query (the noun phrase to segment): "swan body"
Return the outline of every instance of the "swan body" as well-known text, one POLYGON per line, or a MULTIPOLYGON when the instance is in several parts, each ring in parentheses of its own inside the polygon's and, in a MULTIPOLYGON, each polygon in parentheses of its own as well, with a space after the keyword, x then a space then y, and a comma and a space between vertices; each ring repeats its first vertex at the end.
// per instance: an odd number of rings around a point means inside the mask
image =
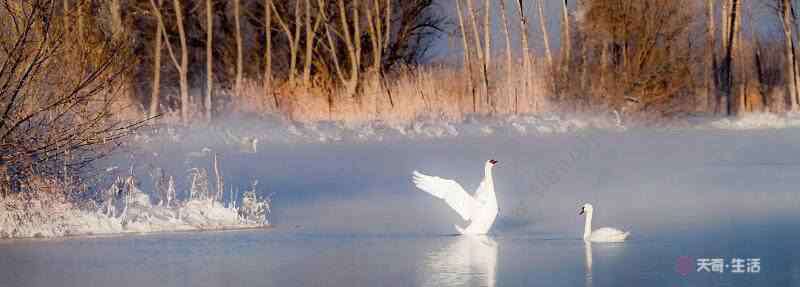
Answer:
POLYGON ((486 234, 491 228, 498 214, 498 208, 492 176, 492 169, 498 162, 495 160, 488 160, 485 165, 485 175, 474 196, 467 193, 461 185, 455 181, 438 177, 426 175, 416 171, 413 172, 413 183, 420 189, 438 198, 442 199, 466 221, 470 221, 470 224, 465 228, 455 225, 456 230, 461 234, 470 235, 475 235, 486 234))
POLYGON ((582 206, 579 214, 584 215, 586 217, 584 229, 583 240, 591 242, 623 242, 629 237, 630 233, 618 229, 607 227, 600 228, 593 231, 591 230, 593 211, 593 206, 587 203, 582 206))

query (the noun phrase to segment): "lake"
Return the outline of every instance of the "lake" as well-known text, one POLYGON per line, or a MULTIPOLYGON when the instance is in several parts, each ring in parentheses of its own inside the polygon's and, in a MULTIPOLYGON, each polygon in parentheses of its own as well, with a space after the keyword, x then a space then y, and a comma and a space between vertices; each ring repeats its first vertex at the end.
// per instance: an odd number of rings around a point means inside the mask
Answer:
MULTIPOLYGON (((223 164, 228 181, 246 186, 251 179, 258 179, 260 194, 275 193, 271 229, 221 232, 156 234, 136 236, 0 241, 0 283, 5 286, 800 286, 800 129, 733 132, 714 130, 639 130, 623 131, 587 131, 560 135, 532 136, 465 137, 431 140, 396 140, 377 143, 277 144, 260 147, 257 154, 226 153, 223 164), (412 169, 458 181, 471 193, 481 180, 483 161, 490 158, 499 159, 495 179, 500 212, 491 235, 476 237, 454 236, 453 224, 465 224, 445 204, 414 188, 409 179, 412 169), (579 206, 587 201, 595 205, 594 228, 608 226, 632 231, 632 238, 622 244, 585 244, 581 238, 584 218, 578 215, 579 206)), ((176 158, 164 162, 182 162, 179 157, 195 145, 151 147, 176 158)))

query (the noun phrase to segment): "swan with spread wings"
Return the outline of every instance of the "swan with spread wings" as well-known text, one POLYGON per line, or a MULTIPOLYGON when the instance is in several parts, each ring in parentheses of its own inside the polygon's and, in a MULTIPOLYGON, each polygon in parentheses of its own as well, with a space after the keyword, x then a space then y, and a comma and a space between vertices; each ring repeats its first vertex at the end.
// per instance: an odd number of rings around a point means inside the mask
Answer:
POLYGON ((453 180, 445 179, 439 177, 426 175, 416 171, 413 172, 413 183, 420 189, 438 198, 442 199, 466 221, 470 221, 470 223, 465 229, 455 224, 455 227, 460 234, 466 234, 473 235, 486 234, 491 228, 496 218, 499 211, 495 193, 492 175, 492 170, 498 161, 492 159, 485 162, 485 175, 474 195, 470 195, 460 184, 453 180))

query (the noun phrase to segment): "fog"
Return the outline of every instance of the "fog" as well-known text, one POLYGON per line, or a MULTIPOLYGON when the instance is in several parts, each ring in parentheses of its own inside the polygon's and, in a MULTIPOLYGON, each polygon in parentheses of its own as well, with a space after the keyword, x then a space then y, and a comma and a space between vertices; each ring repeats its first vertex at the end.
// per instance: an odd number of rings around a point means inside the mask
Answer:
POLYGON ((206 129, 164 131, 138 134, 128 156, 107 161, 125 171, 132 161, 143 190, 148 190, 147 169, 158 165, 179 179, 179 188, 186 185, 186 169, 210 166, 209 153, 218 153, 227 188, 225 198, 258 180, 258 192, 263 196, 273 194, 271 228, 251 231, 160 234, 103 238, 0 242, 0 279, 11 286, 471 286, 796 286, 800 273, 796 243, 800 238, 797 186, 800 181, 800 128, 762 128, 758 118, 744 119, 670 128, 619 127, 596 124, 569 124, 557 120, 533 121, 523 129, 504 122, 473 121, 460 124, 426 124, 420 127, 390 127, 292 126, 238 122, 206 129), (500 160, 494 171, 500 213, 490 235, 483 237, 454 236, 453 224, 466 224, 445 203, 415 188, 409 179, 413 170, 456 180, 472 193, 481 179, 485 159, 500 160), (633 232, 631 238, 620 244, 585 244, 581 239, 584 218, 577 214, 580 204, 593 203, 595 228, 609 226, 633 232), (694 272, 694 258, 758 258, 762 263, 760 272, 743 274, 694 272), (680 258, 688 258, 689 274, 675 270, 680 258))
POLYGON ((262 196, 273 195, 273 207, 270 221, 278 228, 291 228, 296 232, 309 234, 386 235, 454 234, 453 223, 465 224, 446 204, 415 188, 409 179, 413 170, 458 181, 468 192, 474 192, 483 175, 483 163, 490 158, 501 161, 495 170, 495 182, 500 211, 494 230, 496 234, 521 234, 551 238, 580 238, 583 220, 577 213, 580 204, 591 203, 595 206, 595 227, 608 225, 632 231, 635 238, 646 238, 707 228, 733 228, 738 225, 797 215, 800 201, 795 188, 800 181, 800 161, 792 156, 800 153, 800 130, 791 128, 736 131, 713 128, 577 128, 555 133, 514 134, 498 128, 486 130, 477 124, 471 129, 484 131, 468 134, 469 124, 453 126, 456 135, 437 137, 416 137, 408 136, 360 138, 333 128, 319 134, 339 133, 335 140, 323 142, 319 136, 307 136, 313 140, 271 139, 272 133, 257 129, 247 131, 250 137, 260 138, 255 151, 220 140, 223 128, 165 140, 152 140, 137 153, 151 156, 135 160, 140 167, 161 166, 180 178, 188 168, 209 166, 210 159, 197 152, 204 148, 219 153, 228 193, 248 188, 253 180, 258 180, 258 191, 262 196))

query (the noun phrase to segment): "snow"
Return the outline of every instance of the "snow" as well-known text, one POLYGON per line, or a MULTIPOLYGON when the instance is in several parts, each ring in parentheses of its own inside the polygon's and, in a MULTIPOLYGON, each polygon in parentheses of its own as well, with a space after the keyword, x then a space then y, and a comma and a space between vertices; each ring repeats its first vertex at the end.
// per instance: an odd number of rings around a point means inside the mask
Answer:
POLYGON ((800 126, 800 113, 789 113, 780 115, 771 113, 749 113, 738 117, 724 118, 713 121, 706 125, 705 127, 728 130, 748 130, 771 129, 796 128, 800 126))
MULTIPOLYGON (((185 231, 236 229, 260 228, 269 226, 266 213, 253 217, 232 206, 226 207, 220 202, 209 199, 194 199, 179 203, 175 206, 152 205, 148 194, 134 187, 131 194, 121 196, 132 199, 127 203, 121 203, 120 213, 106 212, 101 208, 94 210, 76 207, 62 196, 55 194, 36 192, 29 198, 20 194, 11 195, 4 199, 0 208, 0 238, 15 238, 38 237, 47 238, 68 236, 185 231)), ((270 201, 256 200, 257 204, 268 205, 270 201)), ((115 205, 120 205, 118 201, 115 205)))
POLYGON ((410 123, 391 123, 383 121, 375 121, 355 123, 325 122, 303 123, 270 118, 266 119, 258 119, 230 120, 221 125, 184 129, 169 127, 136 134, 134 141, 143 144, 205 143, 189 152, 193 157, 206 157, 208 146, 225 146, 234 151, 252 153, 258 150, 258 145, 344 142, 363 143, 413 139, 436 139, 466 137, 544 135, 566 133, 590 129, 620 130, 624 129, 614 113, 590 115, 529 115, 507 116, 496 118, 481 116, 470 116, 460 122, 431 118, 422 118, 410 123))

